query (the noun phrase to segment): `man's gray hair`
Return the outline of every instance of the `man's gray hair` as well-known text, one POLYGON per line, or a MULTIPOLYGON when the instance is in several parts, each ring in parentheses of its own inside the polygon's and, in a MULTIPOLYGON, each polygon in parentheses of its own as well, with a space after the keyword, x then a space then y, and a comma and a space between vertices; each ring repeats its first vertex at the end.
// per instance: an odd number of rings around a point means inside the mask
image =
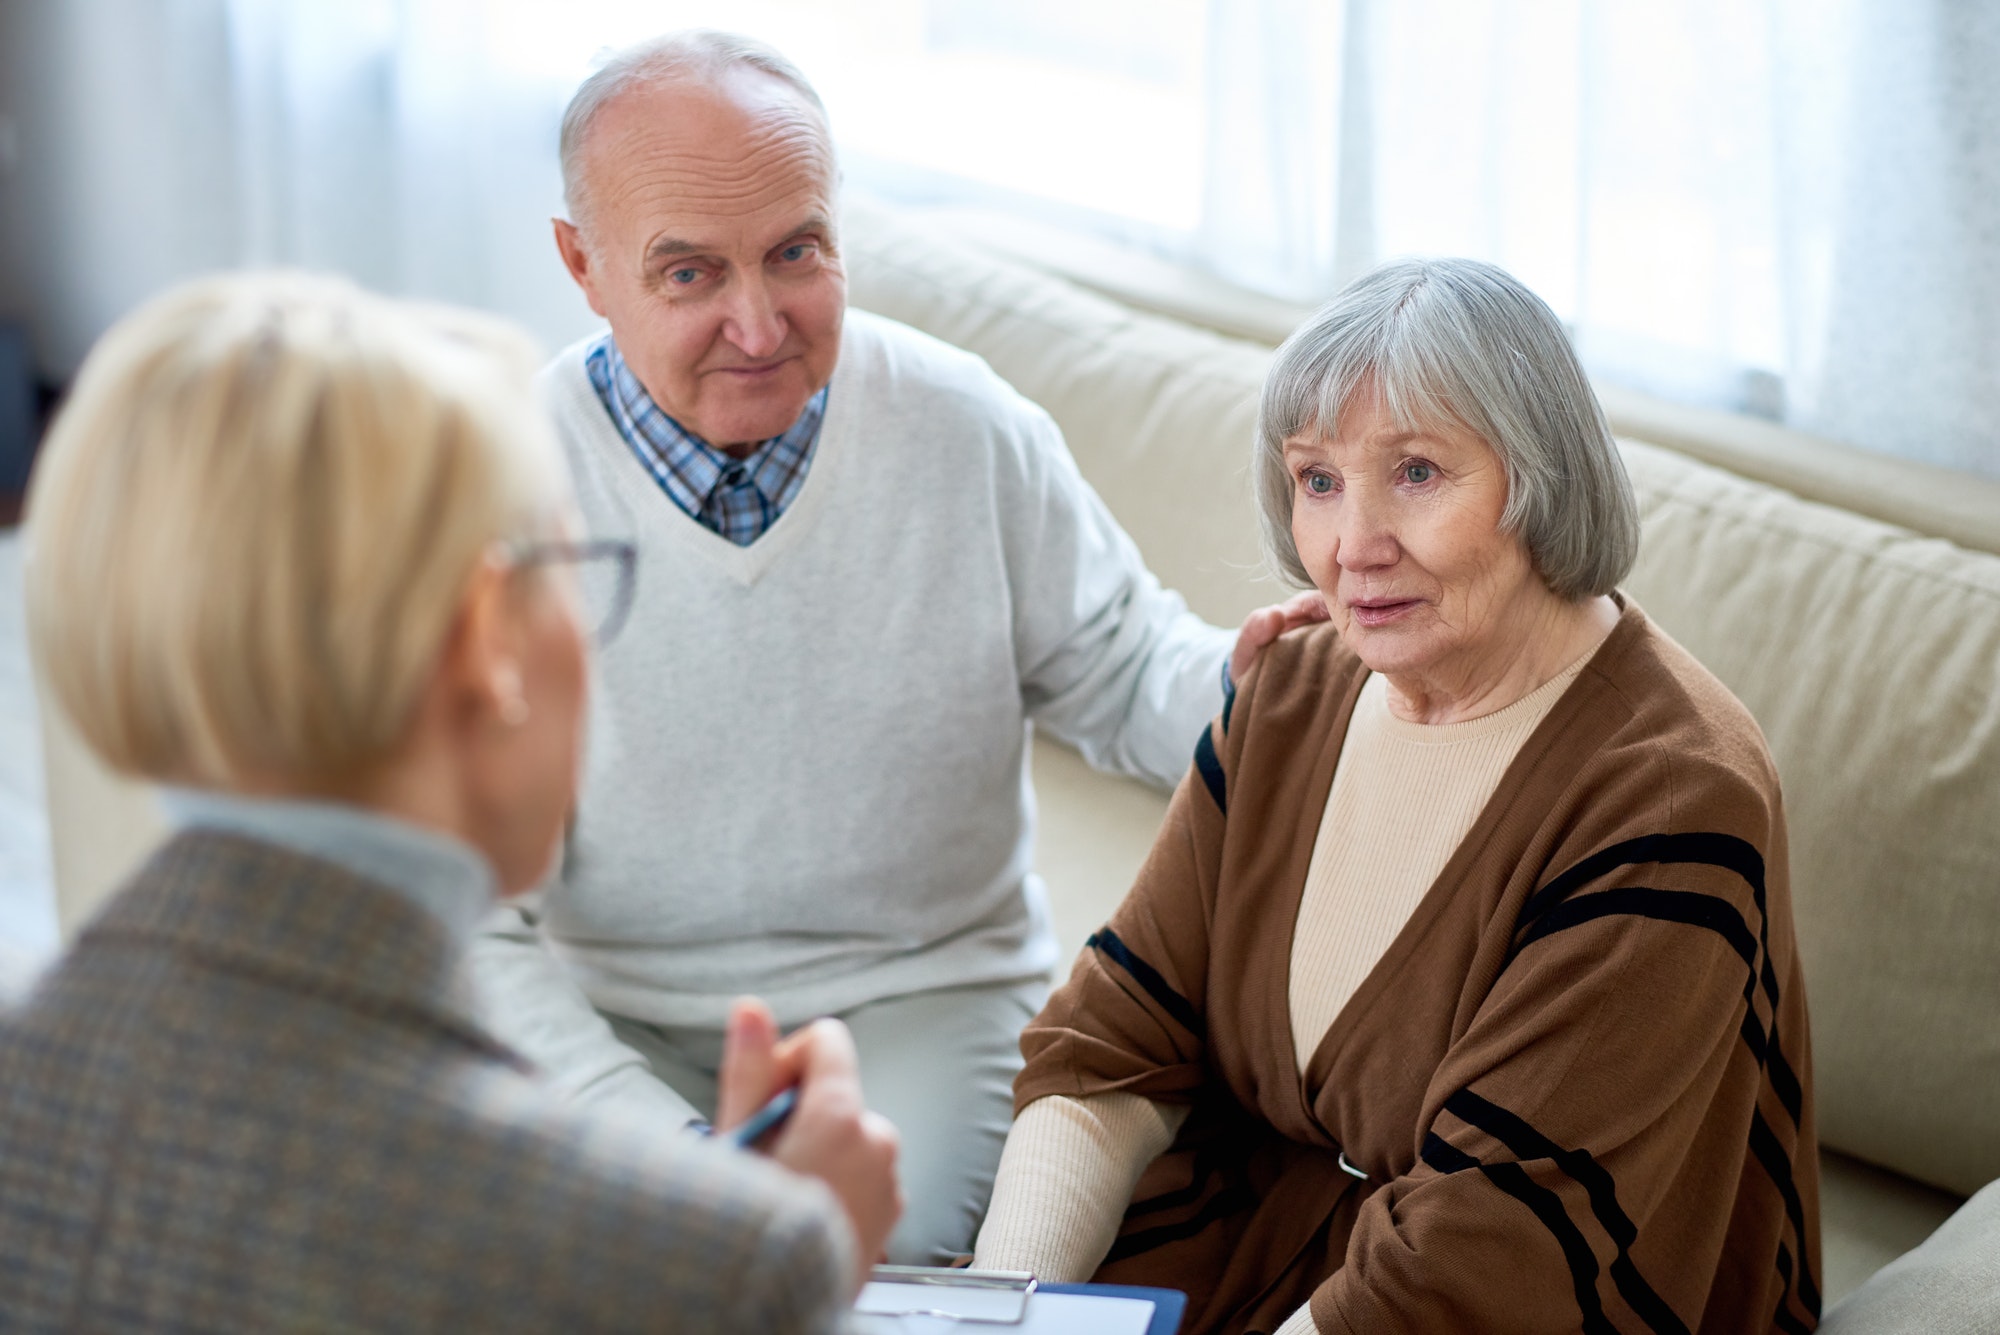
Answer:
POLYGON ((560 127, 559 154, 565 204, 573 221, 584 226, 590 206, 582 172, 583 149, 592 123, 608 102, 635 86, 672 78, 715 79, 732 69, 747 68, 772 76, 793 88, 825 124, 827 118, 822 100, 800 70, 775 48, 747 36, 710 29, 688 29, 649 39, 615 51, 578 87, 565 110, 560 127))
POLYGON ((1468 429, 1496 451, 1509 486, 1501 527, 1520 538, 1544 583, 1561 598, 1579 600, 1609 592, 1628 574, 1637 556, 1639 533, 1636 499, 1603 413, 1563 328, 1549 307, 1517 280, 1496 266, 1466 259, 1405 259, 1384 264, 1352 283, 1296 330, 1278 350, 1262 391, 1253 477, 1265 552, 1275 572, 1300 587, 1314 583, 1299 557, 1290 527, 1295 484, 1283 456, 1285 440, 1309 431, 1331 436, 1352 396, 1371 378, 1399 430, 1468 429))

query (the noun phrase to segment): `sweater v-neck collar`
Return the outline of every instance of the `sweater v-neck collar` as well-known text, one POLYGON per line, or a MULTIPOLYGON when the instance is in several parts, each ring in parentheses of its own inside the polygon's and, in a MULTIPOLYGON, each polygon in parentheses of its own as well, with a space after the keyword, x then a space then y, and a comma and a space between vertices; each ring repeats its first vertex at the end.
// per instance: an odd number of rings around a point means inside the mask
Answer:
POLYGON ((613 457, 614 475, 634 513, 651 513, 645 507, 663 507, 668 512, 655 530, 690 555, 709 564, 743 587, 753 586, 801 540, 823 509, 847 455, 857 361, 856 350, 844 329, 842 347, 813 459, 794 499, 764 533, 748 546, 740 546, 706 527, 669 499, 627 444, 591 382, 582 356, 589 343, 579 343, 566 360, 566 393, 572 397, 597 446, 613 457))

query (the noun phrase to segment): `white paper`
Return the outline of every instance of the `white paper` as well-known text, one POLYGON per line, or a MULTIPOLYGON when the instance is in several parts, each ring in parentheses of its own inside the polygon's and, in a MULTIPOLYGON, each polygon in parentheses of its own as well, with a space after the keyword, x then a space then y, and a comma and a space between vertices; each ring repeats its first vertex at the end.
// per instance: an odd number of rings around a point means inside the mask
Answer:
POLYGON ((856 1301, 856 1308, 861 1314, 899 1317, 940 1310, 949 1312, 963 1320, 1013 1323, 1021 1313, 1028 1296, 1019 1289, 1000 1289, 871 1281, 865 1285, 856 1301))
POLYGON ((1121 1297, 1034 1292, 1030 1297, 1025 1321, 1009 1325, 970 1323, 929 1316, 879 1314, 927 1309, 947 1309, 968 1317, 985 1308, 974 1306, 994 1299, 1004 1300, 991 1309, 998 1315, 1011 1313, 1020 1300, 1018 1294, 1000 1292, 872 1282, 865 1286, 857 1305, 875 1310, 855 1315, 853 1328, 867 1335, 1147 1335, 1155 1306, 1151 1302, 1121 1297))

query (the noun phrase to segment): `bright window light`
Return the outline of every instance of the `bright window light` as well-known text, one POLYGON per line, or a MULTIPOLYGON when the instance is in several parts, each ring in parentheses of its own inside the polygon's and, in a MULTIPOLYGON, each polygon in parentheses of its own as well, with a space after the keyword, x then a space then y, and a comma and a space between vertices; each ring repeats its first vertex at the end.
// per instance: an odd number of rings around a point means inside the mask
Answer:
POLYGON ((852 176, 885 178, 940 200, 1015 196, 1173 232, 1192 232, 1199 218, 1204 130, 1203 69, 1207 0, 847 0, 835 6, 812 0, 690 0, 582 0, 561 7, 523 0, 496 6, 490 39, 505 65, 553 80, 578 80, 598 50, 682 26, 722 27, 770 41, 801 67, 825 99, 852 176))

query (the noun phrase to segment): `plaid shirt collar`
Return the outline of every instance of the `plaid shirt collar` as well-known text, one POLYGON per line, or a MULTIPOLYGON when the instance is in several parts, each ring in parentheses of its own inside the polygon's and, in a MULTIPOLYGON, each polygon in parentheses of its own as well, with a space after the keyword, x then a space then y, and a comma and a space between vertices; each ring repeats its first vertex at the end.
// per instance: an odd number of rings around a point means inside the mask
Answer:
POLYGON ((824 386, 785 432, 760 444, 748 458, 737 460, 688 431, 661 410, 633 374, 609 333, 586 353, 586 367, 592 383, 622 437, 668 497, 688 516, 739 546, 747 546, 767 531, 801 491, 814 452, 829 392, 824 386))

